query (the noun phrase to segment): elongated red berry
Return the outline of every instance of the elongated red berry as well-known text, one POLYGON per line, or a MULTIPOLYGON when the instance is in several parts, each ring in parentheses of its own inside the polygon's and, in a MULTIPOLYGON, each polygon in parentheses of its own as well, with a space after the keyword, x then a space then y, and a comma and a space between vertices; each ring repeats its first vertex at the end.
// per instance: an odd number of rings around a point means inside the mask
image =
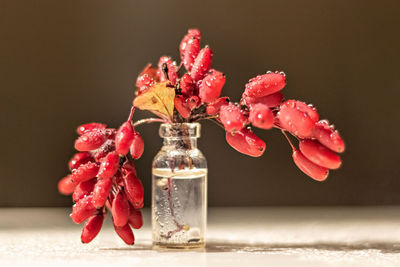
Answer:
POLYGON ((205 48, 201 49, 197 57, 196 58, 192 68, 191 73, 192 80, 196 82, 197 81, 201 80, 209 70, 211 65, 212 57, 212 53, 211 49, 207 46, 205 48))
POLYGON ((92 193, 94 189, 94 187, 97 181, 97 179, 93 179, 79 183, 75 188, 72 197, 75 202, 76 202, 82 198, 92 193))
POLYGON ((144 144, 143 140, 141 136, 138 132, 135 132, 135 135, 130 148, 130 152, 131 156, 135 159, 139 159, 142 155, 144 151, 144 144))
POLYGON ((79 151, 88 151, 96 149, 100 147, 107 139, 106 132, 103 130, 94 130, 87 132, 80 136, 75 142, 75 149, 79 151))
POLYGON ((107 154, 115 150, 115 143, 114 139, 108 139, 101 147, 95 150, 91 151, 91 153, 93 157, 97 163, 101 163, 101 162, 106 155, 107 157, 107 154))
POLYGON ((131 172, 126 175, 123 176, 124 185, 125 192, 127 197, 129 201, 135 209, 138 209, 143 207, 143 203, 144 191, 142 183, 138 177, 132 172, 131 172))
POLYGON ((180 55, 182 62, 184 59, 187 43, 188 41, 193 38, 196 38, 200 40, 201 36, 201 34, 199 30, 197 29, 189 29, 188 32, 183 38, 180 44, 180 55))
POLYGON ((188 106, 187 107, 186 101, 183 96, 178 96, 174 98, 174 105, 176 109, 183 118, 185 118, 185 119, 190 117, 191 111, 188 106))
POLYGON ((266 73, 268 74, 260 75, 249 80, 249 81, 245 86, 245 94, 250 97, 261 97, 272 94, 283 89, 285 85, 285 81, 286 79, 284 74, 278 73, 266 73))
POLYGON ((244 94, 243 96, 244 104, 249 106, 253 104, 258 104, 258 103, 266 105, 271 108, 274 107, 279 106, 283 101, 284 97, 282 93, 281 92, 277 92, 270 95, 265 96, 261 97, 251 97, 247 96, 244 94))
POLYGON ((81 165, 93 160, 93 159, 90 153, 88 152, 79 152, 81 153, 76 153, 70 160, 68 163, 69 168, 71 171, 78 168, 81 165))
POLYGON ((77 185, 78 184, 74 182, 71 177, 73 175, 68 175, 60 180, 58 183, 58 190, 61 194, 68 195, 72 194, 73 193, 75 188, 77 185))
POLYGON ((334 127, 329 125, 329 124, 326 120, 322 120, 315 124, 315 128, 313 130, 313 137, 317 139, 320 143, 332 150, 338 153, 342 153, 345 149, 345 144, 338 131, 333 129, 335 128, 334 127))
POLYGON ((81 199, 75 204, 73 206, 72 212, 70 216, 75 223, 79 224, 81 223, 93 215, 96 210, 96 209, 92 203, 92 196, 90 195, 81 199))
POLYGON ((143 225, 143 219, 142 212, 139 210, 132 207, 131 207, 130 211, 129 220, 129 224, 130 224, 132 228, 136 229, 140 229, 143 225))
POLYGON ((189 71, 191 70, 195 60, 198 55, 200 51, 200 39, 195 37, 191 37, 187 42, 186 46, 184 50, 184 54, 183 63, 186 69, 189 71))
POLYGON ((277 115, 277 118, 281 127, 286 130, 302 138, 311 137, 313 129, 315 124, 318 120, 318 114, 315 108, 309 106, 303 102, 294 100, 289 100, 280 105, 280 110, 277 115))
POLYGON ((128 221, 130 210, 130 208, 128 200, 123 191, 119 191, 115 197, 113 201, 112 208, 112 212, 114 225, 120 227, 125 225, 128 221))
POLYGON ((326 168, 318 165, 312 162, 308 159, 298 150, 294 150, 292 156, 295 163, 300 170, 307 175, 315 180, 320 181, 324 181, 327 177, 329 174, 329 169, 326 168))
POLYGON ((135 240, 134 237, 134 235, 131 228, 130 228, 129 224, 127 224, 121 227, 119 227, 114 224, 114 227, 115 231, 118 235, 125 243, 129 245, 133 245, 135 240))
POLYGON ((225 128, 225 130, 230 132, 237 131, 241 130, 245 125, 247 123, 247 119, 243 114, 243 112, 240 107, 232 103, 227 104, 229 105, 225 105, 221 106, 220 110, 219 117, 225 128))
POLYGON ((89 123, 85 124, 78 126, 77 131, 78 134, 81 135, 85 133, 89 132, 93 130, 99 130, 104 129, 108 126, 106 124, 100 123, 89 123))
POLYGON ((220 108, 224 105, 228 105, 229 103, 229 97, 222 97, 220 98, 219 98, 213 102, 208 104, 206 108, 206 113, 209 115, 215 115, 219 113, 220 112, 220 108))
POLYGON ((159 61, 158 66, 158 74, 160 77, 160 81, 164 81, 169 80, 173 86, 175 84, 178 77, 177 72, 177 68, 175 64, 173 62, 171 58, 164 56, 162 56, 159 61), (166 67, 166 69, 163 68, 166 67))
POLYGON ((114 151, 107 154, 107 156, 103 159, 97 176, 100 178, 104 179, 108 179, 112 178, 117 171, 119 167, 120 158, 117 152, 114 151))
POLYGON ((186 73, 181 77, 180 82, 181 93, 186 97, 189 97, 193 95, 194 93, 195 86, 190 75, 186 73))
POLYGON ((265 149, 265 142, 258 137, 252 132, 246 128, 234 133, 226 132, 226 139, 229 145, 230 145, 236 150, 241 153, 254 157, 259 157, 264 153, 265 149))
POLYGON ((269 129, 273 127, 274 123, 274 116, 272 112, 268 106, 263 104, 255 104, 251 106, 250 105, 250 109, 249 120, 253 126, 264 129, 269 129))
POLYGON ((213 70, 212 72, 205 76, 205 77, 202 81, 199 86, 199 96, 203 103, 209 103, 214 101, 220 97, 221 93, 221 91, 225 83, 225 75, 219 71, 213 70))
POLYGON ((97 236, 101 229, 103 224, 104 219, 104 215, 102 214, 98 214, 92 216, 88 219, 84 225, 81 236, 81 239, 82 243, 89 243, 97 236))
POLYGON ((146 74, 146 75, 152 79, 156 82, 159 82, 160 79, 157 72, 158 72, 157 68, 154 68, 151 63, 150 63, 145 66, 145 67, 139 75, 139 77, 146 74))
POLYGON ((115 142, 116 152, 121 155, 125 155, 129 152, 130 146, 133 140, 134 136, 134 129, 131 123, 127 121, 127 122, 123 123, 118 130, 118 131, 115 138, 115 142))
POLYGON ((323 167, 330 169, 338 169, 341 165, 341 160, 339 156, 335 153, 321 144, 317 141, 311 140, 301 140, 299 143, 299 148, 303 155, 311 161, 316 164, 323 167))
POLYGON ((106 202, 110 192, 112 185, 112 179, 99 179, 95 185, 93 191, 93 198, 92 202, 93 204, 96 208, 100 208, 104 206, 106 202))
POLYGON ((71 175, 71 179, 76 183, 87 181, 97 176, 97 174, 99 170, 99 165, 95 163, 91 162, 87 162, 89 163, 83 164, 77 169, 73 171, 71 175))

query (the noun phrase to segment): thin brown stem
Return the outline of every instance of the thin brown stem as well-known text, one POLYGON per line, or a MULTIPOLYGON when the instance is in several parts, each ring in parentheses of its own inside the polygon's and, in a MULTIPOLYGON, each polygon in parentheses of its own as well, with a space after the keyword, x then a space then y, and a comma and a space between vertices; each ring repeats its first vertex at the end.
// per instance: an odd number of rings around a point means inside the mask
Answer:
POLYGON ((133 117, 135 109, 134 105, 133 107, 132 105, 128 119, 128 121, 132 122, 133 117))
POLYGON ((134 123, 133 126, 135 127, 142 124, 147 124, 157 122, 162 122, 160 123, 167 122, 163 119, 157 118, 147 118, 145 119, 139 120, 134 123))
POLYGON ((296 149, 292 142, 289 138, 286 133, 286 131, 282 130, 281 131, 283 135, 284 135, 291 147, 294 152, 296 149))

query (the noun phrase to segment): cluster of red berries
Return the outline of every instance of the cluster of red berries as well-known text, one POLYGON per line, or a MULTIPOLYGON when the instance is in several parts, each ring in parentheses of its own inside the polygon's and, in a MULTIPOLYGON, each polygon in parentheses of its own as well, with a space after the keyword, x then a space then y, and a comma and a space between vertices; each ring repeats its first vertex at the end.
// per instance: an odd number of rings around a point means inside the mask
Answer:
POLYGON ((180 47, 180 55, 182 62, 179 66, 169 57, 164 56, 160 58, 157 70, 149 64, 137 79, 138 94, 145 91, 156 83, 168 80, 175 87, 176 95, 174 102, 177 115, 173 117, 177 122, 186 121, 192 122, 201 119, 214 119, 223 126, 226 132, 226 140, 233 148, 242 153, 255 157, 261 156, 265 149, 265 142, 255 135, 251 130, 251 126, 263 129, 279 128, 286 137, 287 131, 299 140, 299 150, 287 138, 293 150, 293 159, 296 165, 306 174, 316 180, 321 181, 326 179, 330 169, 338 169, 341 164, 341 158, 336 154, 344 151, 345 147, 344 143, 338 132, 325 120, 319 121, 319 116, 315 108, 303 102, 295 100, 284 101, 284 97, 281 91, 286 85, 286 75, 282 72, 269 72, 251 79, 245 86, 245 90, 239 103, 230 102, 229 97, 221 97, 221 92, 225 82, 225 75, 219 71, 211 68, 212 54, 210 47, 206 46, 200 50, 201 33, 196 29, 190 29, 181 42, 180 47), (182 65, 186 68, 186 73, 181 74, 182 65))
POLYGON ((150 97, 144 108, 158 115, 161 119, 149 118, 133 124, 132 119, 135 107, 132 108, 129 118, 118 130, 107 128, 105 124, 91 123, 80 126, 77 131, 80 136, 75 143, 75 147, 80 153, 75 154, 69 163, 69 167, 72 173, 59 182, 59 191, 64 194, 71 194, 75 203, 71 216, 74 222, 81 223, 86 220, 81 237, 83 243, 89 243, 100 231, 107 209, 111 211, 116 233, 128 244, 134 244, 134 237, 131 228, 140 228, 143 223, 140 209, 143 205, 143 186, 137 176, 133 161, 142 155, 144 146, 143 141, 139 133, 134 130, 134 125, 147 122, 162 122, 171 123, 192 122, 204 119, 212 120, 225 129, 227 142, 235 149, 244 154, 255 157, 261 156, 265 150, 265 142, 252 132, 251 126, 263 129, 278 128, 287 139, 293 150, 292 156, 295 163, 303 172, 315 180, 322 181, 326 179, 330 169, 340 168, 341 160, 337 153, 344 152, 345 144, 339 134, 327 120, 319 120, 319 116, 315 108, 303 102, 295 100, 285 100, 281 90, 286 86, 286 75, 282 72, 268 72, 249 80, 239 103, 231 102, 228 97, 221 97, 221 92, 225 82, 225 75, 221 72, 211 68, 212 54, 210 47, 200 48, 201 33, 198 29, 190 29, 181 42, 179 47, 181 60, 179 65, 167 56, 161 57, 156 69, 149 63, 136 80, 137 96, 148 93, 160 83, 167 84, 163 90, 173 90, 171 95, 168 91, 165 96, 173 95, 171 99, 161 99, 163 94, 150 97), (288 132, 299 141, 299 149, 294 146, 287 134, 288 132), (168 107, 174 108, 171 115, 168 107), (154 107, 158 103, 162 108, 154 107))
POLYGON ((59 181, 58 188, 61 193, 67 195, 71 194, 74 202, 71 218, 75 223, 79 224, 85 221, 81 237, 82 243, 89 243, 96 237, 102 226, 107 210, 112 213, 114 227, 116 232, 125 243, 134 244, 134 236, 131 228, 140 229, 143 223, 142 214, 140 210, 143 206, 143 199, 144 191, 142 183, 137 176, 133 160, 141 157, 144 149, 144 143, 139 133, 134 130, 132 123, 132 117, 134 109, 132 109, 131 114, 127 122, 123 123, 118 130, 109 128, 105 124, 97 123, 90 123, 79 126, 77 130, 79 136, 75 143, 75 149, 81 152, 74 155, 68 164, 71 173, 59 181))

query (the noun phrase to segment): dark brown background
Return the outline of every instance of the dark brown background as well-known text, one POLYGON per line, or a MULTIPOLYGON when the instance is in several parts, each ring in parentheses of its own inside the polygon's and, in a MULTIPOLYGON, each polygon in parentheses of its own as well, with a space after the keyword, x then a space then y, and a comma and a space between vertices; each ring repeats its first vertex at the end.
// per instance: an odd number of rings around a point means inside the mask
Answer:
MULTIPOLYGON (((116 128, 126 119, 130 107, 136 76, 147 62, 156 63, 159 56, 167 54, 177 58, 179 41, 189 27, 198 27, 203 33, 203 45, 209 44, 214 51, 214 67, 225 72, 229 79, 223 92, 238 101, 247 79, 269 70, 284 70, 288 75, 288 86, 283 90, 287 97, 302 99, 317 106, 321 116, 329 118, 340 130, 347 143, 347 150, 343 157, 344 164, 340 170, 333 172, 325 183, 314 182, 299 171, 291 160, 290 148, 278 131, 257 131, 267 142, 267 151, 263 157, 255 159, 237 153, 226 144, 222 130, 209 122, 204 122, 200 147, 209 161, 209 205, 263 205, 400 204, 399 110, 399 7, 398 1, 157 1, 8 1, 0 0, 0 37, 1 147, 0 206, 62 206, 71 204, 70 198, 58 195, 56 188, 57 181, 67 173, 66 162, 73 153, 74 129, 79 124, 92 121, 103 121, 116 128)), ((137 163, 138 171, 146 187, 146 203, 149 204, 151 160, 160 147, 162 141, 156 134, 158 126, 140 127, 147 145, 144 157, 137 163)))

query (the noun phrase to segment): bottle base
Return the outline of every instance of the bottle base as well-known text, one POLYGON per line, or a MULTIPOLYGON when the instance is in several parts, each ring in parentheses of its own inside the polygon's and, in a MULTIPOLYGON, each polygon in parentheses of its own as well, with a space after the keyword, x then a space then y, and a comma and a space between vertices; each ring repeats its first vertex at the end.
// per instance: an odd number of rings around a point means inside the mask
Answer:
POLYGON ((169 243, 157 242, 153 242, 153 249, 183 249, 181 250, 190 249, 194 249, 205 248, 205 242, 187 243, 169 243))

